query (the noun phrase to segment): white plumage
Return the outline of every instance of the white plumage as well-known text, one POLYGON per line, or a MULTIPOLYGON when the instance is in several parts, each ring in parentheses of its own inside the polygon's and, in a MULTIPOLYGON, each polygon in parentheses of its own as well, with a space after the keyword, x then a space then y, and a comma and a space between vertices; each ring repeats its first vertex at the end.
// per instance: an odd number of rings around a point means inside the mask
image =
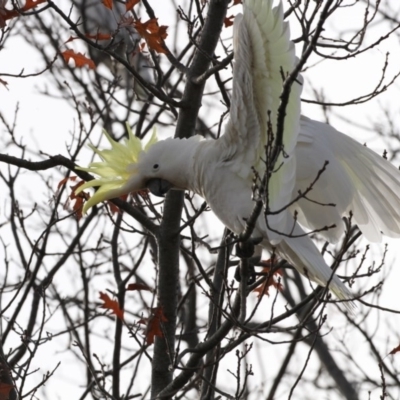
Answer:
MULTIPOLYGON (((153 68, 149 57, 145 57, 139 49, 141 37, 132 26, 124 22, 129 16, 126 11, 126 5, 117 0, 113 0, 112 5, 112 9, 107 8, 100 0, 72 0, 81 16, 83 27, 86 33, 94 35, 98 33, 108 34, 112 36, 112 40, 101 40, 100 44, 127 60, 130 64, 140 75, 145 81, 153 83, 154 81, 153 68)), ((106 53, 94 48, 90 48, 91 58, 97 63, 103 63, 120 78, 120 85, 128 87, 132 87, 135 93, 141 98, 147 98, 146 91, 133 78, 123 66, 118 64, 113 65, 111 57, 106 53)))
MULTIPOLYGON (((296 62, 294 46, 289 39, 289 26, 283 19, 282 4, 273 9, 271 0, 247 0, 244 4, 244 14, 236 17, 234 29, 234 72, 230 118, 223 136, 215 141, 194 137, 188 140, 170 139, 153 144, 141 152, 137 164, 115 152, 118 165, 125 161, 125 170, 130 172, 128 179, 115 170, 113 175, 109 160, 113 153, 97 152, 103 159, 104 171, 98 183, 92 181, 81 187, 101 186, 101 192, 86 208, 106 199, 144 188, 156 180, 166 180, 175 189, 192 190, 204 198, 217 216, 227 227, 238 235, 243 231, 254 207, 252 196, 253 167, 261 177, 265 171, 265 147, 268 142, 274 144, 280 99, 284 77, 292 71, 296 62), (116 190, 116 178, 122 183, 116 190)), ((330 289, 341 299, 351 298, 350 292, 329 267, 313 242, 301 226, 313 230, 336 224, 336 228, 320 232, 331 242, 337 242, 345 230, 342 217, 352 212, 354 221, 370 241, 379 241, 382 234, 394 237, 400 236, 400 172, 386 160, 328 125, 300 116, 301 83, 294 82, 287 107, 284 125, 283 148, 268 183, 268 203, 270 211, 285 209, 278 214, 268 216, 268 227, 263 212, 258 219, 252 237, 263 239, 261 245, 269 250, 273 248, 302 274, 321 285, 329 284, 330 289), (306 197, 285 208, 300 192, 304 192, 316 178, 326 161, 330 162, 306 197), (299 217, 293 218, 296 210, 299 217)), ((99 173, 99 162, 86 170, 99 173)), ((130 137, 127 146, 136 146, 130 137)))

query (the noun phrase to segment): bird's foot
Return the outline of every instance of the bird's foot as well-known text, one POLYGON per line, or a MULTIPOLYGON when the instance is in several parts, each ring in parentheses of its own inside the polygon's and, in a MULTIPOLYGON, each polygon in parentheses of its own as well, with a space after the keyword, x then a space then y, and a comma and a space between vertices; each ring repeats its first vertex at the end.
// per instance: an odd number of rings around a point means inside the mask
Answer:
MULTIPOLYGON (((256 278, 255 268, 253 263, 250 261, 248 261, 247 266, 247 285, 250 285, 255 282, 256 278)), ((236 281, 241 282, 242 280, 241 267, 240 265, 236 267, 236 268, 234 277, 236 281)))
POLYGON ((255 246, 259 244, 262 240, 262 238, 251 238, 248 240, 244 241, 240 241, 240 242, 236 244, 236 256, 242 259, 248 259, 252 257, 254 253, 255 246))

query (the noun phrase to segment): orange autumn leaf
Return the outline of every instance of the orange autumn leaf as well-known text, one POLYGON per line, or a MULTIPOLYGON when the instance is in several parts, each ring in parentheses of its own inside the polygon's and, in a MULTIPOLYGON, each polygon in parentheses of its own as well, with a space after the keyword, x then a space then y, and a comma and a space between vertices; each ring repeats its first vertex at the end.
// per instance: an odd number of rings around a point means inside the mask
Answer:
MULTIPOLYGON (((122 213, 121 209, 111 201, 107 201, 107 204, 109 208, 112 215, 113 215, 117 213, 122 213)), ((127 200, 128 196, 128 194, 127 194, 119 197, 120 200, 125 201, 127 200)))
POLYGON ((85 56, 81 53, 75 53, 73 49, 69 49, 61 53, 66 63, 68 63, 70 59, 74 60, 75 64, 75 66, 81 68, 85 66, 86 65, 91 69, 95 69, 96 67, 95 63, 90 59, 85 56))
POLYGON ((111 214, 114 215, 120 213, 121 213, 121 212, 120 208, 113 203, 114 202, 108 201, 107 200, 107 204, 109 208, 111 214))
POLYGON ((130 11, 134 6, 140 2, 140 0, 128 0, 126 3, 126 11, 130 11))
POLYGON ((103 5, 107 8, 111 10, 112 10, 113 6, 113 0, 102 0, 103 5))
POLYGON ((166 53, 167 51, 164 46, 164 41, 167 36, 167 26, 159 26, 156 18, 154 18, 142 23, 140 19, 134 22, 134 26, 137 31, 141 37, 145 39, 150 49, 151 49, 160 53, 166 53))
POLYGON ((227 27, 232 26, 234 22, 234 18, 236 18, 232 15, 230 16, 225 18, 224 21, 224 26, 227 27))
MULTIPOLYGON (((91 39, 97 41, 105 40, 109 40, 113 37, 112 36, 111 34, 100 33, 92 34, 86 33, 85 36, 86 37, 89 39, 91 39)), ((63 44, 66 44, 73 41, 81 38, 77 36, 70 36, 69 39, 63 44)))
MULTIPOLYGON (((72 205, 72 209, 75 213, 75 215, 78 221, 82 218, 82 211, 84 203, 90 198, 90 194, 86 192, 81 192, 78 194, 75 193, 76 189, 86 182, 82 181, 84 180, 80 180, 76 185, 70 186, 71 192, 69 196, 67 201, 64 206, 65 209, 69 208, 70 201, 73 201, 72 205)), ((57 192, 69 181, 76 181, 78 177, 76 175, 71 177, 67 177, 61 180, 58 184, 57 188, 57 192)))
POLYGON ((61 190, 59 189, 66 184, 68 180, 75 181, 76 181, 77 177, 78 176, 73 176, 71 177, 67 177, 63 179, 58 183, 57 190, 61 190))
POLYGON ((100 33, 92 34, 86 33, 85 36, 90 39, 98 41, 101 40, 109 40, 113 37, 112 36, 111 34, 100 33))
POLYGON ((9 395, 11 391, 14 387, 14 385, 6 383, 0 382, 0 399, 4 399, 5 400, 9 398, 9 395))
MULTIPOLYGON (((270 296, 269 295, 269 289, 271 286, 276 288, 276 289, 280 291, 283 289, 283 285, 278 281, 275 279, 275 275, 279 275, 282 276, 282 272, 280 269, 276 271, 272 274, 270 272, 272 267, 271 266, 267 266, 263 268, 262 272, 266 274, 267 276, 266 280, 252 291, 258 293, 258 298, 259 298, 264 295, 270 296)), ((271 264, 270 261, 269 264, 271 264)))
POLYGON ((69 39, 64 42, 64 44, 66 44, 78 39, 80 39, 79 37, 75 36, 70 36, 69 39))
POLYGON ((398 352, 400 352, 400 345, 398 346, 393 349, 392 350, 389 354, 389 355, 393 355, 398 352))
POLYGON ((153 290, 146 285, 144 284, 136 283, 132 283, 127 286, 126 290, 133 291, 143 291, 141 290, 153 292, 153 290))
POLYGON ((154 336, 163 337, 162 323, 168 321, 163 312, 162 307, 151 308, 152 315, 147 319, 141 319, 138 323, 147 325, 146 330, 146 341, 148 345, 154 344, 154 336))
POLYGON ((101 308, 107 309, 109 310, 119 318, 122 320, 124 319, 124 314, 123 310, 119 307, 119 304, 117 300, 112 300, 106 293, 100 292, 100 299, 105 303, 101 305, 101 308))
POLYGON ((80 180, 76 185, 72 186, 71 187, 71 193, 69 197, 70 199, 75 201, 73 202, 72 208, 78 221, 82 218, 83 214, 82 213, 83 207, 86 201, 90 199, 90 194, 88 193, 83 191, 78 194, 76 194, 76 189, 78 188, 85 183, 82 179, 81 181, 80 180))
POLYGON ((21 8, 17 10, 6 10, 5 8, 1 9, 0 10, 2 24, 1 28, 5 26, 5 22, 4 21, 17 17, 21 15, 21 13, 29 11, 36 7, 38 5, 47 1, 48 0, 26 0, 26 1, 25 5, 21 8))
POLYGON ((24 6, 22 7, 21 11, 25 12, 30 10, 34 8, 38 5, 47 1, 48 0, 26 0, 26 2, 24 6))

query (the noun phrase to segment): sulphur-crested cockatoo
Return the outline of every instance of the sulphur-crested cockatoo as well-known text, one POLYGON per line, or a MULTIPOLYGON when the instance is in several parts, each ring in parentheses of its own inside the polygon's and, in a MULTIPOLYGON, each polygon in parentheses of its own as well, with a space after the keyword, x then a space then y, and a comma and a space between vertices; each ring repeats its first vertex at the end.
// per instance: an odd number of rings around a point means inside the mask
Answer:
MULTIPOLYGON (((292 71, 296 62, 294 46, 289 39, 289 26, 283 19, 282 4, 272 9, 272 0, 244 0, 243 14, 236 17, 234 27, 234 54, 233 89, 229 121, 226 126, 224 135, 219 140, 204 140, 198 136, 187 139, 170 139, 158 141, 154 134, 146 146, 130 132, 126 143, 117 143, 107 135, 112 148, 108 150, 93 149, 103 161, 93 163, 85 170, 101 177, 80 186, 80 191, 90 187, 100 187, 85 205, 84 212, 99 202, 148 187, 160 195, 170 188, 192 191, 203 197, 220 220, 232 231, 239 235, 243 231, 254 207, 252 199, 252 184, 255 169, 259 176, 263 176, 265 168, 265 145, 274 141, 271 131, 276 130, 277 116, 284 76, 292 71)), ((336 242, 344 232, 343 216, 352 212, 354 220, 370 241, 379 241, 382 233, 389 236, 400 236, 400 173, 395 167, 372 151, 328 125, 300 116, 300 101, 301 85, 298 80, 293 84, 286 110, 283 134, 283 148, 268 183, 268 209, 273 213, 266 216, 261 212, 252 235, 262 239, 261 245, 271 251, 273 247, 277 253, 286 259, 301 273, 321 285, 329 287, 339 299, 348 299, 352 294, 332 271, 302 226, 312 230, 335 224, 335 228, 320 232, 331 242, 336 242), (305 197, 287 207, 300 191, 304 192, 316 178, 326 161, 330 162, 305 197), (323 206, 333 203, 337 206, 323 206)))
MULTIPOLYGON (((127 60, 134 69, 139 73, 142 78, 148 82, 154 82, 153 68, 149 57, 145 57, 143 52, 139 51, 139 46, 141 38, 131 24, 124 22, 129 19, 130 14, 126 12, 126 5, 116 0, 113 0, 111 9, 105 6, 102 1, 96 0, 72 0, 81 16, 83 29, 88 34, 95 35, 98 33, 111 35, 113 39, 107 40, 101 40, 99 44, 115 52, 121 57, 127 60)), ((128 73, 124 67, 115 69, 111 62, 111 57, 106 53, 94 48, 90 48, 90 54, 95 63, 103 63, 114 73, 121 75, 116 78, 122 78, 120 82, 122 86, 131 86, 140 98, 146 98, 146 93, 142 87, 132 79, 132 76, 128 73)))

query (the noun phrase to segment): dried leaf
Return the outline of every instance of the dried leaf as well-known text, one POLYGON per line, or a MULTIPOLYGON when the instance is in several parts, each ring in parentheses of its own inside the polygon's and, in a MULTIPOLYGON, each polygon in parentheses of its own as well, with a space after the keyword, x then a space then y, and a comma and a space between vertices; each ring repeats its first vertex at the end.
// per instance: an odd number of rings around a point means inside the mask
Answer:
POLYGON ((234 18, 236 18, 232 15, 230 16, 225 18, 224 21, 224 26, 227 27, 232 26, 234 22, 234 18))
POLYGON ((157 19, 153 18, 144 23, 139 20, 134 22, 134 26, 137 31, 141 37, 145 39, 147 43, 149 48, 160 53, 168 53, 164 46, 164 41, 167 36, 167 26, 158 26, 157 19))
POLYGON ((280 291, 283 289, 283 285, 278 281, 275 278, 276 274, 282 276, 282 270, 279 269, 272 274, 270 272, 275 261, 268 260, 268 261, 263 264, 267 266, 265 266, 262 271, 264 273, 267 275, 267 279, 261 284, 252 291, 258 293, 258 298, 259 298, 264 295, 270 296, 269 295, 269 288, 272 286, 276 288, 276 289, 280 291))
POLYGON ((389 354, 389 355, 393 355, 398 352, 400 352, 400 345, 395 348, 393 349, 392 350, 389 354))
POLYGON ((83 198, 79 197, 77 198, 76 198, 73 204, 72 208, 75 213, 75 217, 79 222, 83 215, 83 213, 82 212, 85 201, 83 198))
POLYGON ((76 53, 71 49, 69 49, 61 53, 66 63, 68 63, 70 59, 73 59, 75 63, 75 66, 81 68, 85 66, 86 65, 91 69, 95 69, 96 67, 94 62, 90 59, 85 56, 81 53, 76 53))
POLYGON ((30 11, 38 5, 47 1, 48 0, 27 0, 24 6, 21 8, 17 10, 9 10, 5 9, 5 2, 6 4, 5 0, 2 5, 0 2, 0 28, 4 28, 5 26, 5 21, 19 16, 24 12, 30 11))
POLYGON ((130 11, 134 6, 140 2, 140 0, 127 0, 126 5, 126 11, 130 11))
POLYGON ((0 0, 0 29, 4 28, 6 26, 5 19, 5 18, 7 11, 5 7, 8 0, 0 0))
POLYGON ((120 208, 113 203, 114 202, 108 201, 107 200, 107 204, 109 208, 110 213, 113 215, 120 213, 121 213, 121 212, 120 208))
POLYGON ((57 191, 61 190, 59 189, 66 184, 68 180, 75 181, 76 181, 77 177, 78 176, 74 176, 70 177, 67 177, 63 179, 58 183, 57 190, 57 191))
POLYGON ((9 397, 11 391, 14 387, 14 385, 6 383, 0 382, 0 400, 7 400, 9 397))
POLYGON ((77 185, 71 186, 71 193, 69 197, 70 199, 75 201, 73 202, 72 208, 78 221, 82 218, 83 214, 82 213, 83 207, 86 201, 90 199, 90 194, 86 192, 83 191, 77 194, 76 195, 76 190, 82 185, 86 182, 82 180, 75 184, 77 185))
POLYGON ((92 34, 86 33, 85 36, 90 39, 97 41, 105 40, 109 40, 113 37, 112 36, 111 34, 100 33, 92 34))
POLYGON ((112 311, 112 313, 122 320, 124 319, 124 313, 122 309, 120 309, 119 304, 117 300, 112 300, 106 293, 100 292, 100 299, 105 303, 101 305, 101 308, 107 309, 112 311))
POLYGON ((21 11, 24 12, 28 11, 34 8, 38 5, 42 3, 44 3, 48 0, 26 0, 26 2, 24 6, 22 7, 21 11))
MULTIPOLYGON (((107 201, 107 204, 112 215, 119 213, 119 214, 122 213, 121 209, 111 201, 107 201)), ((122 196, 120 196, 119 199, 126 201, 128 197, 128 194, 122 196)))
MULTIPOLYGON (((109 40, 113 37, 112 36, 111 34, 100 33, 92 34, 86 33, 85 36, 89 39, 95 40, 96 42, 102 40, 109 40)), ((69 39, 63 44, 66 44, 73 41, 81 38, 77 36, 70 36, 69 39)))
POLYGON ((163 337, 163 332, 161 327, 162 323, 168 321, 166 317, 164 316, 163 312, 162 307, 151 308, 152 313, 151 317, 147 319, 143 319, 137 322, 139 323, 147 325, 146 330, 146 341, 148 345, 154 344, 154 336, 163 337))
POLYGON ((75 40, 80 39, 79 37, 74 36, 70 36, 68 40, 63 43, 66 44, 75 40))
POLYGON ((126 290, 135 291, 148 291, 153 292, 153 290, 146 285, 144 284, 136 283, 132 283, 127 286, 126 290))
POLYGON ((107 8, 111 10, 112 10, 113 6, 113 0, 102 0, 103 5, 107 8))
MULTIPOLYGON (((65 205, 64 206, 65 209, 68 209, 70 204, 70 200, 73 201, 72 205, 72 209, 75 213, 75 215, 78 221, 82 218, 82 211, 84 203, 90 198, 90 194, 86 192, 81 192, 78 194, 75 193, 76 189, 86 182, 81 179, 78 183, 70 187, 71 192, 65 205)), ((61 180, 58 184, 57 189, 58 193, 62 187, 69 181, 76 181, 78 177, 76 175, 71 177, 67 177, 61 180)))

